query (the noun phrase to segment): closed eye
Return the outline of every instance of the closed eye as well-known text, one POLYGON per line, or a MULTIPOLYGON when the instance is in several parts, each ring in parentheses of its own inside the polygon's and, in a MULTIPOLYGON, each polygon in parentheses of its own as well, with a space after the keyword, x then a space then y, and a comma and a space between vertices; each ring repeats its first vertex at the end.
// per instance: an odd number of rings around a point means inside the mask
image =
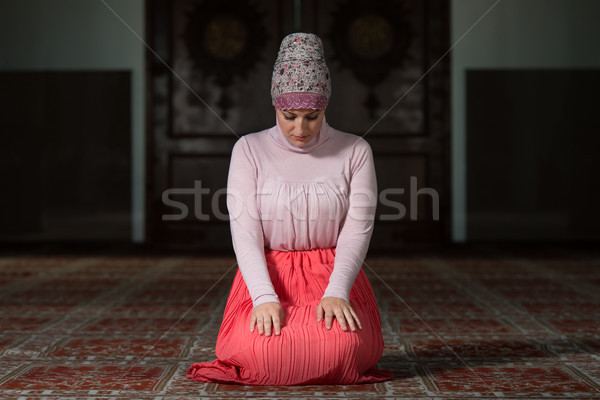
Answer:
MULTIPOLYGON (((316 120, 318 117, 318 115, 311 117, 307 117, 308 120, 316 120)), ((284 119, 288 120, 292 120, 296 118, 294 117, 289 117, 284 115, 284 119)))

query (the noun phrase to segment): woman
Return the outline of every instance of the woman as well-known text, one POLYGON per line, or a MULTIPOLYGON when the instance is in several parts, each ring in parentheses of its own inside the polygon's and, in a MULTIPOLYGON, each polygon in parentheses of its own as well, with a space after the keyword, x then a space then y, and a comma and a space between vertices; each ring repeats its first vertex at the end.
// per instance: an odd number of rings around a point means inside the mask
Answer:
POLYGON ((244 136, 234 145, 228 178, 228 205, 234 249, 239 266, 228 299, 216 346, 217 359, 211 363, 198 363, 190 366, 187 377, 201 381, 262 385, 332 384, 372 383, 391 379, 392 372, 373 369, 384 351, 379 312, 368 278, 361 268, 371 236, 377 196, 374 166, 370 145, 360 137, 333 129, 326 121, 324 113, 331 93, 330 79, 321 39, 310 33, 293 33, 283 39, 273 71, 271 93, 276 113, 276 127, 244 136))

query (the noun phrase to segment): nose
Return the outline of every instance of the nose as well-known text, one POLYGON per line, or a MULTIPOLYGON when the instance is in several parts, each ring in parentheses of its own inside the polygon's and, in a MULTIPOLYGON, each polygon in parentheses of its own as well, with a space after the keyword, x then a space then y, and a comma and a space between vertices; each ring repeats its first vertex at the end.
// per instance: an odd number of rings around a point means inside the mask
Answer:
POLYGON ((304 131, 303 126, 304 128, 304 123, 302 119, 303 118, 296 118, 296 126, 293 128, 296 128, 296 133, 301 136, 304 131))
POLYGON ((296 124, 295 129, 298 135, 301 136, 304 134, 305 128, 307 122, 305 118, 296 118, 296 124))

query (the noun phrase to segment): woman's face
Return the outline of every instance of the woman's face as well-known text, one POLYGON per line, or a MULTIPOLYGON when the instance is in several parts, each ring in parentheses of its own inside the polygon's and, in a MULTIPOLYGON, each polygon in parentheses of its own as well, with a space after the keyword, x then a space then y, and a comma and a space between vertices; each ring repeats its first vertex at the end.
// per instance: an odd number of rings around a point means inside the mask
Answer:
POLYGON ((324 115, 324 110, 301 109, 291 110, 280 110, 276 108, 278 122, 282 131, 288 140, 294 145, 298 147, 303 147, 312 141, 316 136, 320 129, 324 115))

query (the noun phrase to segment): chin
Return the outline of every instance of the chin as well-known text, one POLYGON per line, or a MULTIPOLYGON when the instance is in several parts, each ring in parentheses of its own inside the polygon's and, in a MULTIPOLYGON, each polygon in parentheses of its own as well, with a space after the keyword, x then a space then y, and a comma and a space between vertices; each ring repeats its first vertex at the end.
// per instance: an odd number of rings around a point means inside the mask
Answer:
POLYGON ((313 139, 314 141, 314 137, 309 139, 308 138, 304 140, 297 140, 293 137, 288 139, 291 143, 298 147, 302 147, 312 142, 313 139))

